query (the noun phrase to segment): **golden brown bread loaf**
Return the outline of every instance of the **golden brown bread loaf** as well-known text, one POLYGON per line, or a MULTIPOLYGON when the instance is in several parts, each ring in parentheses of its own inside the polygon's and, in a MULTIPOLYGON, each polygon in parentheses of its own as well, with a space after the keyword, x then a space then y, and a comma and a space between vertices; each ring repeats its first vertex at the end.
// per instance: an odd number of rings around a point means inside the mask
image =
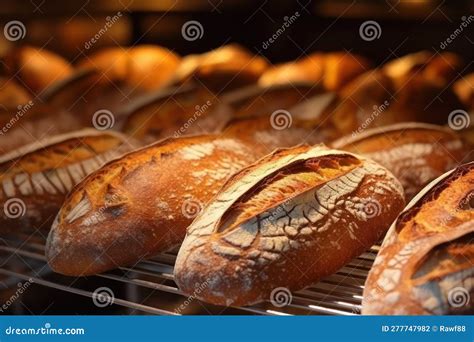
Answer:
POLYGON ((229 176, 267 152, 256 147, 247 145, 237 139, 215 136, 197 136, 172 139, 167 139, 131 153, 109 163, 89 176, 73 190, 65 201, 51 229, 46 248, 46 254, 49 264, 53 270, 59 273, 78 276, 98 273, 121 266, 134 264, 142 259, 167 250, 179 244, 185 236, 186 228, 200 209, 217 191, 229 176))
POLYGON ((121 154, 130 149, 125 136, 116 133, 104 132, 93 130, 84 130, 76 132, 52 137, 26 146, 0 157, 1 181, 0 201, 5 214, 1 216, 0 223, 3 232, 8 231, 16 231, 22 227, 30 230, 43 229, 48 230, 67 193, 88 174, 98 168, 107 161, 121 154))
POLYGON ((172 81, 173 84, 193 83, 195 82, 202 83, 211 90, 218 93, 249 85, 257 82, 262 73, 268 68, 269 64, 263 57, 254 55, 243 47, 236 44, 229 44, 203 54, 197 55, 191 55, 184 57, 176 72, 172 81))
POLYGON ((388 233, 370 272, 364 288, 362 314, 381 315, 474 314, 474 243, 474 163, 471 162, 447 173, 431 183, 412 201, 393 224, 388 233))
POLYGON ((447 171, 463 163, 467 162, 471 151, 470 146, 457 134, 453 130, 440 126, 418 123, 403 123, 369 130, 340 139, 330 144, 335 148, 363 155, 381 164, 393 173, 404 187, 406 199, 410 199, 415 195, 427 184, 447 171))
POLYGON ((178 88, 168 88, 156 93, 143 96, 138 98, 120 111, 119 116, 125 118, 122 130, 127 134, 145 143, 151 143, 171 136, 178 137, 183 135, 217 133, 231 117, 232 111, 226 104, 213 93, 201 85, 193 85, 191 86, 182 86, 178 88))
POLYGON ((21 46, 13 48, 2 57, 2 71, 3 75, 14 78, 32 94, 37 95, 49 86, 56 82, 61 80, 71 75, 73 71, 72 66, 64 59, 58 55, 46 50, 29 46, 21 46))
POLYGON ((84 127, 79 118, 63 111, 59 111, 55 108, 47 105, 43 105, 30 101, 13 110, 0 110, 0 155, 10 152, 22 146, 35 142, 48 136, 57 135, 76 130, 84 127))
POLYGON ((200 299, 217 305, 236 306, 247 305, 269 299, 273 288, 284 287, 293 290, 298 290, 337 270, 374 243, 385 231, 404 205, 403 188, 391 173, 374 162, 345 152, 318 147, 298 147, 293 149, 277 151, 236 174, 227 182, 217 195, 192 223, 179 252, 175 267, 175 279, 180 289, 187 293, 193 293, 200 299), (205 284, 199 293, 195 292, 195 287, 205 284))
POLYGON ((314 53, 302 59, 278 65, 266 71, 259 80, 260 84, 266 86, 270 85, 300 82, 306 82, 319 85, 326 90, 334 91, 339 89, 344 85, 357 76, 367 71, 371 68, 371 64, 366 58, 345 52, 334 52, 330 53, 314 53))
POLYGON ((285 110, 290 108, 298 103, 306 100, 324 92, 324 89, 314 84, 298 82, 300 83, 291 83, 271 85, 270 86, 254 85, 235 90, 222 95, 220 99, 232 108, 234 118, 242 118, 253 117, 261 115, 267 115, 277 110, 285 110))
POLYGON ((134 88, 141 88, 147 90, 152 90, 157 89, 168 83, 174 74, 180 62, 180 57, 168 49, 154 45, 139 45, 128 48, 120 47, 107 48, 99 51, 90 56, 84 57, 77 65, 79 69, 98 69, 108 78, 122 81, 134 88))
POLYGON ((26 89, 19 85, 14 79, 10 79, 2 77, 0 77, 0 110, 15 109, 19 106, 23 105, 27 103, 32 99, 31 96, 26 89))
POLYGON ((396 78, 387 76, 382 70, 371 71, 358 77, 340 91, 340 100, 329 113, 328 121, 333 123, 342 132, 348 134, 369 128, 378 127, 403 122, 423 122, 441 125, 447 124, 449 115, 453 110, 464 109, 463 105, 451 89, 442 84, 434 82, 419 74, 402 75, 396 78))

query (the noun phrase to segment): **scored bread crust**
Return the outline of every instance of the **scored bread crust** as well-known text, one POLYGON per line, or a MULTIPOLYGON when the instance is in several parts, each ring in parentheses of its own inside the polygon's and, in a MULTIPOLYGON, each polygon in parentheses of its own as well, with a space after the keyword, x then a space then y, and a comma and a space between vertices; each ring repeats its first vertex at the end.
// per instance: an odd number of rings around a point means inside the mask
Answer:
POLYGON ((342 138, 330 144, 335 148, 363 155, 374 160, 389 169, 400 181, 404 187, 406 199, 410 199, 415 195, 427 184, 447 171, 465 162, 469 161, 470 147, 457 133, 448 128, 440 126, 420 123, 402 123, 368 130, 360 133, 342 138))
POLYGON ((175 267, 175 279, 181 290, 187 293, 193 293, 196 286, 202 284, 197 298, 217 305, 247 305, 268 299, 273 289, 284 286, 291 290, 298 290, 335 271, 377 241, 404 205, 402 187, 392 174, 375 162, 361 158, 349 153, 325 148, 301 146, 296 148, 275 152, 236 174, 225 185, 188 229, 187 235, 179 252, 175 267), (275 179, 308 163, 320 165, 312 171, 284 186, 271 196, 259 196, 260 192, 268 190, 275 179), (319 180, 298 192, 298 186, 305 183, 305 179, 319 180), (230 220, 236 215, 241 218, 236 221, 230 220))
POLYGON ((472 242, 474 235, 474 162, 470 162, 446 173, 427 185, 409 204, 392 225, 385 239, 368 277, 364 288, 362 313, 370 315, 397 315, 462 314, 473 313, 474 277, 474 250, 472 242))
POLYGON ((257 147, 247 145, 235 138, 205 135, 164 140, 128 154, 106 165, 89 176, 72 191, 66 200, 53 225, 47 242, 46 255, 51 268, 59 273, 78 276, 98 273, 121 266, 133 264, 144 258, 168 250, 181 242, 184 237, 186 228, 199 210, 216 192, 230 175, 252 162, 265 153, 257 147))
POLYGON ((51 137, 20 148, 0 157, 1 182, 0 197, 0 203, 4 207, 5 213, 14 210, 14 202, 23 206, 21 216, 17 217, 14 211, 10 215, 4 214, 0 220, 3 233, 21 228, 36 229, 48 229, 63 201, 67 193, 89 173, 100 167, 104 163, 124 153, 133 147, 122 134, 110 132, 101 132, 90 128, 79 131, 51 137))

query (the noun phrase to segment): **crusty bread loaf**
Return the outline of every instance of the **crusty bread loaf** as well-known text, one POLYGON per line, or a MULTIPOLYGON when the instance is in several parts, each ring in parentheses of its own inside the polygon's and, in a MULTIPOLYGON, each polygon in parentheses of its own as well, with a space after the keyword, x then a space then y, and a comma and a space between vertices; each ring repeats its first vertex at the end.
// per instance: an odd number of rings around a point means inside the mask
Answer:
POLYGON ((178 255, 175 267, 175 279, 181 290, 187 293, 194 293, 201 300, 220 305, 247 305, 269 299, 273 289, 280 287, 297 290, 307 286, 324 276, 336 271, 379 239, 404 205, 403 190, 400 184, 390 172, 374 162, 345 152, 318 147, 302 147, 278 151, 235 174, 225 185, 217 195, 192 223, 178 255), (195 289, 200 284, 206 284, 197 295, 195 289))
POLYGON ((22 228, 34 230, 39 229, 44 229, 48 230, 67 193, 88 174, 98 168, 107 161, 123 153, 130 148, 125 137, 117 133, 101 132, 94 130, 85 130, 48 138, 26 146, 0 157, 1 181, 0 202, 6 214, 1 216, 0 223, 3 232, 8 231, 15 231, 22 228))
POLYGON ((434 53, 430 51, 420 51, 420 52, 409 54, 400 58, 395 59, 387 63, 383 66, 383 70, 389 77, 397 79, 399 78, 404 79, 417 73, 432 82, 436 82, 446 86, 458 77, 464 63, 459 56, 451 52, 434 53))
POLYGON ((0 76, 0 110, 14 109, 16 110, 18 106, 24 105, 32 99, 30 94, 25 88, 21 86, 13 79, 8 79, 0 76))
POLYGON ((184 237, 186 229, 202 206, 213 196, 230 175, 268 152, 257 146, 249 146, 234 138, 222 138, 218 136, 196 136, 164 140, 139 150, 130 153, 119 159, 109 163, 89 176, 70 193, 53 224, 47 243, 46 254, 49 263, 53 270, 62 274, 79 276, 98 273, 120 266, 134 264, 142 259, 167 250, 179 244, 184 237))
POLYGON ((342 132, 349 134, 362 129, 378 127, 403 122, 423 122, 441 125, 447 124, 449 113, 455 110, 464 109, 463 105, 451 89, 417 74, 403 75, 398 78, 388 77, 382 69, 369 72, 358 77, 340 91, 340 101, 333 110, 329 112, 328 121, 332 122, 342 132))
POLYGON ((469 314, 474 313, 474 191, 474 163, 471 162, 449 172, 432 182, 415 197, 392 225, 370 272, 364 288, 362 314, 384 315, 469 314))
POLYGON ((259 79, 259 83, 266 86, 270 85, 291 83, 298 82, 306 82, 319 85, 322 89, 333 91, 337 90, 357 76, 369 70, 371 66, 368 60, 360 56, 345 52, 334 52, 332 53, 314 53, 306 57, 299 60, 281 64, 267 70, 259 79))
POLYGON ((212 92, 200 85, 182 86, 178 88, 167 88, 158 92, 140 97, 121 110, 118 116, 125 118, 122 130, 129 135, 145 143, 151 143, 171 136, 178 137, 184 135, 215 133, 219 132, 232 115, 232 110, 212 92))
POLYGON ((2 58, 2 64, 1 66, 3 75, 15 78, 34 95, 37 95, 52 84, 65 78, 72 74, 73 70, 72 66, 63 58, 43 48, 37 48, 29 46, 20 46, 10 49, 2 58))
POLYGON ((62 134, 83 128, 84 126, 79 118, 63 111, 59 111, 52 106, 40 104, 30 101, 13 110, 0 110, 0 155, 10 152, 22 146, 35 142, 48 136, 62 134))
POLYGON ((154 45, 139 45, 128 48, 118 47, 108 48, 101 50, 89 56, 84 57, 77 65, 79 69, 88 69, 92 68, 100 70, 108 79, 119 80, 129 85, 133 88, 141 88, 147 90, 152 90, 157 89, 168 83, 174 74, 180 62, 180 57, 168 49, 154 45))
POLYGON ((428 183, 454 167, 468 161, 471 147, 453 130, 440 126, 418 123, 402 123, 368 130, 361 133, 342 138, 330 144, 335 148, 363 155, 374 160, 389 169, 401 182, 405 191, 406 199, 410 199, 415 195, 428 183))
POLYGON ((203 54, 197 55, 191 55, 184 57, 173 78, 172 83, 177 84, 198 82, 203 84, 214 92, 218 93, 249 85, 257 82, 262 73, 270 66, 264 57, 254 55, 249 51, 237 44, 229 44, 203 54))
POLYGON ((230 106, 234 110, 233 118, 242 118, 253 117, 261 115, 267 115, 277 110, 287 110, 298 103, 306 100, 324 92, 324 89, 314 84, 300 82, 298 83, 291 83, 271 85, 270 86, 254 85, 235 90, 227 93, 221 96, 221 100, 230 106))

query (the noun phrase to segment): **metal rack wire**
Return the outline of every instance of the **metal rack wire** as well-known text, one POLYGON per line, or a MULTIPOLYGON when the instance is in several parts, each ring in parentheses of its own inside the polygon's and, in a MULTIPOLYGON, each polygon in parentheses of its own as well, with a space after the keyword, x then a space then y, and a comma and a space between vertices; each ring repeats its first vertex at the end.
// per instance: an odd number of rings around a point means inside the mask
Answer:
MULTIPOLYGON (((226 308, 211 305, 185 295, 177 287, 173 279, 173 269, 176 253, 165 253, 130 267, 122 267, 113 271, 86 278, 77 278, 58 275, 52 272, 46 262, 44 254, 44 238, 28 236, 17 237, 13 239, 4 239, 0 245, 0 280, 4 288, 13 287, 19 282, 29 281, 56 293, 60 291, 79 296, 93 298, 98 287, 107 287, 114 294, 110 304, 117 309, 112 313, 173 315, 180 314, 243 314, 266 315, 300 315, 304 314, 331 315, 356 315, 360 313, 363 287, 367 274, 371 267, 379 247, 374 246, 334 274, 325 278, 303 290, 293 293, 291 303, 282 307, 277 307, 268 302, 246 307, 232 307, 226 308)), ((95 308, 94 313, 111 313, 104 308, 95 308)), ((74 307, 74 303, 69 301, 68 306, 74 307)))

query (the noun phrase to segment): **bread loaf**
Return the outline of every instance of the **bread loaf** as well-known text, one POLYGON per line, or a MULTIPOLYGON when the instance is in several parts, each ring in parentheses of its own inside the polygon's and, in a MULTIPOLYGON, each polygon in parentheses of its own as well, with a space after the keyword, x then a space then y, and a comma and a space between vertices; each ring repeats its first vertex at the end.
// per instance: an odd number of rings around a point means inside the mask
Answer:
MULTIPOLYGON (((470 111, 474 111, 474 73, 466 75, 455 83, 454 82, 453 88, 455 92, 464 104, 470 111)), ((474 126, 474 121, 470 123, 474 126)))
POLYGON ((348 153, 319 147, 303 147, 274 152, 233 176, 192 223, 178 255, 175 267, 175 279, 181 290, 187 293, 195 293, 195 286, 206 284, 196 296, 200 299, 217 305, 236 306, 247 305, 269 299, 272 290, 278 287, 285 287, 291 290, 298 290, 336 271, 379 239, 404 205, 403 189, 394 176, 380 165, 348 153))
POLYGON ((374 160, 389 169, 401 182, 405 191, 406 199, 410 199, 416 194, 428 183, 454 167, 468 160, 471 147, 457 134, 451 129, 440 126, 418 123, 402 123, 368 130, 361 133, 342 138, 332 143, 333 147, 339 149, 363 155, 374 160))
POLYGON ((48 230, 67 193, 89 173, 98 168, 107 161, 121 154, 130 148, 125 137, 119 134, 92 130, 84 130, 77 132, 56 136, 26 146, 0 157, 1 180, 0 203, 5 211, 0 220, 1 231, 16 231, 23 228, 31 230, 42 229, 48 230))
POLYGON ((0 77, 0 110, 17 109, 17 107, 23 105, 31 100, 31 96, 26 89, 19 85, 15 80, 2 77, 0 77))
POLYGON ((337 90, 357 76, 369 70, 371 66, 370 62, 366 58, 346 52, 333 52, 331 53, 314 53, 304 58, 299 60, 278 65, 266 71, 259 80, 260 85, 270 85, 300 82, 306 82, 318 85, 326 90, 333 91, 337 90))
POLYGON ((214 92, 219 93, 246 86, 257 82, 259 78, 269 65, 265 58, 253 55, 251 52, 236 44, 230 44, 200 55, 190 55, 183 58, 182 62, 179 66, 172 80, 172 84, 195 83, 201 83, 214 92))
POLYGON ((106 165, 89 176, 72 191, 64 203, 53 225, 47 242, 46 255, 52 269, 61 274, 78 276, 98 273, 121 266, 134 264, 142 259, 167 250, 182 242, 187 227, 200 209, 217 191, 229 176, 267 152, 256 146, 249 146, 234 138, 221 138, 217 136, 196 136, 164 140, 139 150, 130 153, 106 165))
POLYGON ((434 181, 415 197, 392 225, 385 239, 368 277, 364 288, 362 313, 372 315, 417 315, 474 314, 474 195, 474 163, 471 162, 445 174, 434 181))
POLYGON ((213 93, 201 85, 183 86, 177 88, 168 88, 158 92, 140 97, 121 110, 118 116, 126 118, 122 130, 129 135, 145 143, 150 143, 171 136, 178 137, 184 135, 214 133, 219 132, 232 115, 231 109, 213 93))
POLYGON ((178 67, 181 58, 168 49, 154 45, 139 45, 128 48, 116 47, 104 49, 82 59, 77 66, 80 69, 97 69, 101 71, 106 78, 123 82, 133 88, 141 88, 147 90, 153 90, 158 89, 169 82, 178 67))
POLYGON ((286 110, 299 103, 322 93, 325 90, 312 83, 290 83, 266 86, 258 85, 254 85, 235 90, 222 95, 221 100, 231 107, 234 112, 234 118, 249 118, 261 115, 267 115, 279 110, 286 110))
POLYGON ((16 78, 20 84, 24 85, 31 94, 38 95, 45 89, 52 84, 65 78, 71 75, 73 71, 72 66, 63 58, 53 53, 42 48, 41 49, 29 46, 21 46, 10 49, 2 58, 2 74, 6 76, 16 78))

